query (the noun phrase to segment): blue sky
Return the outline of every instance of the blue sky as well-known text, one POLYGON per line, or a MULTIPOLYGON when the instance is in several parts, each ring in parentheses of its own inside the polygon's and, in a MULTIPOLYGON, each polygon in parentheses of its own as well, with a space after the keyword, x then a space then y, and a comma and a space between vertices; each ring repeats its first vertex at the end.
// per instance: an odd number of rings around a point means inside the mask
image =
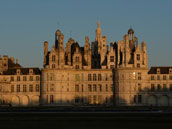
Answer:
POLYGON ((100 20, 103 35, 106 35, 108 39, 108 44, 112 41, 122 40, 124 35, 130 27, 133 27, 135 31, 135 35, 139 38, 139 43, 146 40, 149 60, 149 66, 172 66, 172 18, 172 0, 0 0, 0 55, 7 55, 19 59, 20 64, 26 67, 42 67, 43 61, 43 41, 49 41, 49 51, 54 43, 54 36, 57 29, 61 30, 65 37, 65 44, 70 37, 73 37, 80 45, 84 45, 84 37, 89 36, 91 42, 95 39, 96 22, 100 20))

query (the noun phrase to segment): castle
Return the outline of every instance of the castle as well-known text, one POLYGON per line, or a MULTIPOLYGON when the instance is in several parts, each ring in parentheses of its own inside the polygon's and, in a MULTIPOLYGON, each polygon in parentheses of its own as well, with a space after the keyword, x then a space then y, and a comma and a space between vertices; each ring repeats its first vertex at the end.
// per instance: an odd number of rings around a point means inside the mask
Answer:
MULTIPOLYGON (((18 99, 15 103, 12 101, 13 96, 9 97, 8 103, 13 103, 12 105, 30 106, 39 104, 51 106, 52 105, 58 106, 63 105, 69 106, 76 105, 105 105, 110 106, 114 105, 119 106, 172 106, 172 67, 152 67, 148 72, 148 58, 146 44, 146 42, 138 43, 138 39, 135 35, 134 31, 131 27, 121 41, 113 42, 110 43, 110 48, 107 44, 107 37, 102 35, 99 21, 98 20, 95 40, 90 45, 89 37, 85 37, 85 43, 82 48, 73 38, 69 38, 64 49, 64 34, 59 29, 55 33, 55 46, 54 44, 49 52, 48 47, 48 42, 44 41, 44 60, 43 64, 44 68, 40 71, 36 68, 31 68, 31 71, 35 70, 35 80, 31 80, 36 89, 40 86, 40 90, 36 90, 35 93, 30 92, 23 94, 23 88, 19 94, 15 89, 14 91, 15 95, 18 99), (28 97, 23 100, 24 95, 28 97), (37 80, 36 78, 42 77, 37 80), (18 97, 20 93, 21 97, 18 97)), ((22 87, 24 82, 19 81, 12 85, 17 88, 19 82, 22 87)), ((0 76, 5 76, 5 72, 9 69, 3 69, 0 76)), ((18 76, 23 74, 17 74, 17 70, 21 71, 20 68, 16 68, 16 72, 14 75, 18 76)), ((28 78, 32 75, 28 70, 28 78)), ((11 82, 8 87, 12 87, 11 82)), ((26 86, 31 84, 28 82, 26 86)), ((11 74, 8 74, 10 79, 11 74)))

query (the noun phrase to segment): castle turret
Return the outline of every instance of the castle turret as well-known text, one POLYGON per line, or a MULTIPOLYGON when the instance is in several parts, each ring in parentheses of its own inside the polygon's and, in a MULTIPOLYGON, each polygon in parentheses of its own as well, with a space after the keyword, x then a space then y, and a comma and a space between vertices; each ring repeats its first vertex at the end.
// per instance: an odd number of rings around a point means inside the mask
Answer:
POLYGON ((45 66, 46 65, 48 60, 47 56, 48 52, 48 42, 46 40, 44 43, 44 68, 45 66))

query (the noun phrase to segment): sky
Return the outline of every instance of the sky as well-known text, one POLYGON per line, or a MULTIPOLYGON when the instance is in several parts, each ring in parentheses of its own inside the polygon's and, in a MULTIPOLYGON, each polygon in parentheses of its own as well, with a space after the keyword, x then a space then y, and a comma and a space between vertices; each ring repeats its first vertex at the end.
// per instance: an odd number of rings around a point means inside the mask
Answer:
POLYGON ((71 37, 81 45, 79 46, 83 46, 85 41, 85 36, 89 36, 90 42, 95 40, 95 32, 98 19, 102 30, 102 34, 107 36, 107 43, 108 45, 113 41, 123 40, 123 35, 127 33, 128 29, 131 27, 134 29, 135 33, 139 40, 139 44, 144 40, 147 44, 149 67, 154 66, 172 66, 172 6, 172 0, 0 0, 0 56, 7 55, 18 59, 20 64, 25 67, 43 67, 43 41, 49 41, 49 50, 50 50, 55 41, 55 31, 59 28, 64 35, 66 45, 67 40, 71 37))

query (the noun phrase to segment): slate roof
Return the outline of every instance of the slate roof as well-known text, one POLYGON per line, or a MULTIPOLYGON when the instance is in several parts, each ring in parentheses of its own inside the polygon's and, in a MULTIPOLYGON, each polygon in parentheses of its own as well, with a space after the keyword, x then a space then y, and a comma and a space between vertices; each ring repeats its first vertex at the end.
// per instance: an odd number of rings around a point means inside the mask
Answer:
POLYGON ((172 66, 164 66, 166 67, 161 66, 159 67, 155 67, 151 67, 148 73, 149 74, 157 74, 157 69, 159 68, 160 70, 160 74, 169 74, 169 69, 171 68, 172 70, 172 66))
POLYGON ((29 73, 29 69, 33 69, 33 74, 36 75, 40 75, 41 73, 40 69, 38 68, 12 68, 8 69, 8 70, 3 72, 3 75, 16 75, 17 69, 20 69, 20 74, 23 75, 28 75, 29 73))

